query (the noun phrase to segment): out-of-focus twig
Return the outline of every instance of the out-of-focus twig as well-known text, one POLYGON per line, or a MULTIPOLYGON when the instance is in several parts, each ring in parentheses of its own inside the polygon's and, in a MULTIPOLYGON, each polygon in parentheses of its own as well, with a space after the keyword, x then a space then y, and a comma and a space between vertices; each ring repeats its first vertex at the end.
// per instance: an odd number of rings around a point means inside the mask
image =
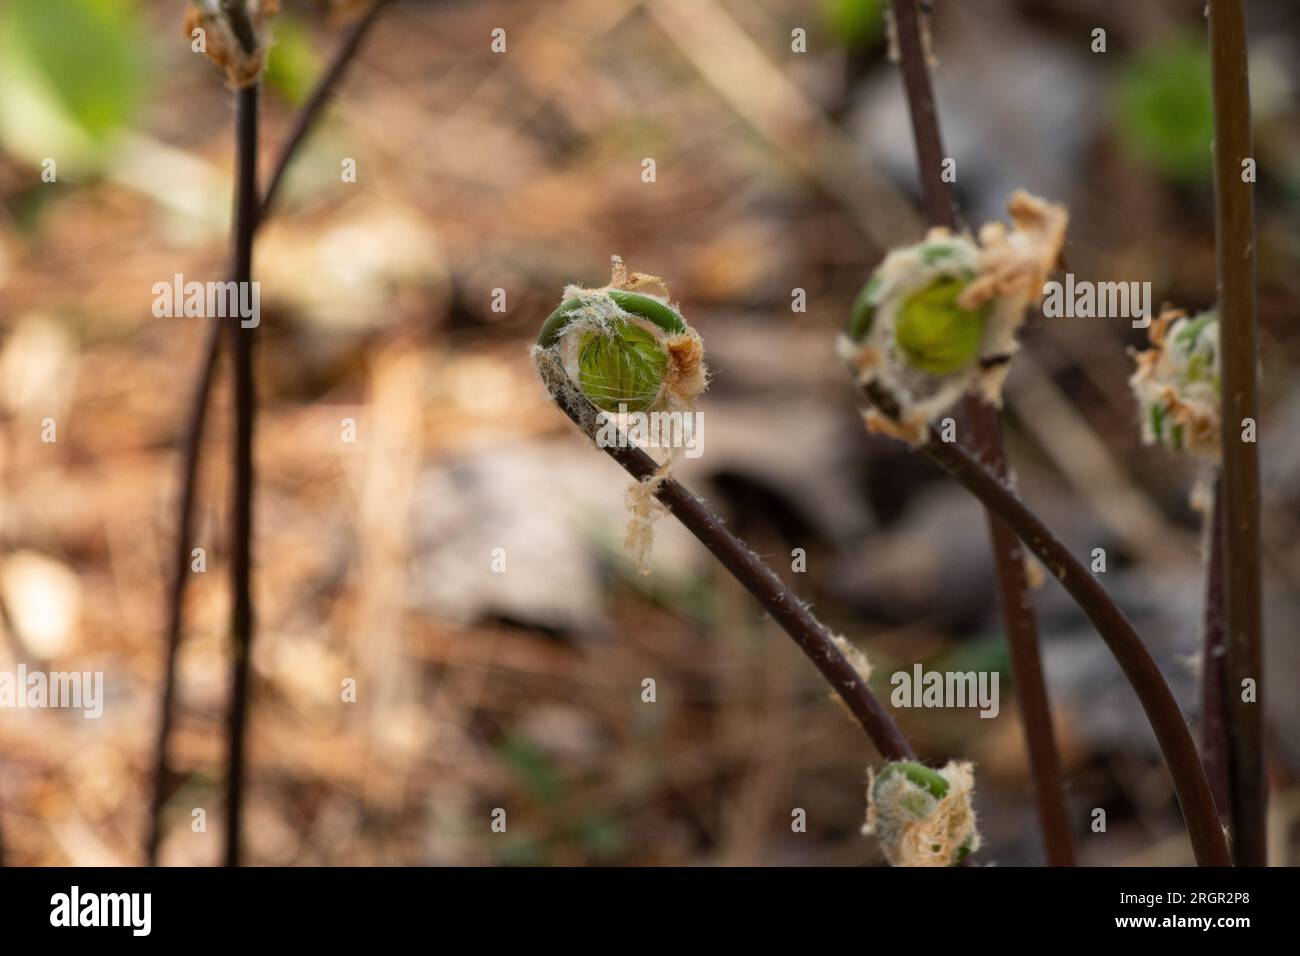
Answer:
POLYGON ((259 219, 266 216, 277 193, 286 172, 300 145, 314 127, 324 107, 329 100, 348 66, 354 59, 367 33, 390 0, 374 0, 362 17, 350 27, 339 47, 298 114, 292 128, 281 149, 279 158, 269 177, 260 205, 259 219))
POLYGON ((220 319, 210 319, 205 339, 203 360, 191 394, 184 432, 181 469, 181 490, 177 508, 176 548, 167 598, 168 617, 165 660, 154 753, 150 819, 146 845, 146 862, 156 866, 162 834, 162 813, 172 785, 167 749, 173 723, 177 664, 185 593, 191 563, 191 539, 201 441, 205 430, 209 395, 217 364, 222 328, 220 319))
MULTIPOLYGON (((177 533, 171 578, 168 585, 166 651, 158 727, 154 754, 150 825, 146 841, 146 861, 156 865, 161 837, 161 814, 171 787, 171 775, 167 755, 167 744, 173 723, 177 656, 179 647, 185 594, 189 577, 192 524, 202 440, 206 426, 208 403, 219 355, 222 333, 220 320, 210 318, 200 368, 191 394, 184 431, 176 525, 177 533)), ((265 192, 261 199, 254 229, 265 219, 283 176, 341 78, 348 63, 353 60, 367 31, 373 26, 378 13, 390 0, 378 0, 351 29, 305 104, 288 140, 282 147, 265 192)))

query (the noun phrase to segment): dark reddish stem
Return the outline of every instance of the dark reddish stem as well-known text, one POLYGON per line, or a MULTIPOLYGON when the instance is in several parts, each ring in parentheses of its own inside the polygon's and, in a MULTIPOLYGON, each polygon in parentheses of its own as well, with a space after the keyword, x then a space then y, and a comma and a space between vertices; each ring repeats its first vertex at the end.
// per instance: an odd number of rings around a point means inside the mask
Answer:
POLYGON ((1260 486, 1258 444, 1242 432, 1258 430, 1258 410, 1255 245, 1253 181, 1245 181, 1243 164, 1252 157, 1245 11, 1243 0, 1209 0, 1209 23, 1214 105, 1214 161, 1222 410, 1223 581, 1226 640, 1226 720, 1234 860, 1241 866, 1263 866, 1267 864, 1266 829, 1267 793, 1264 758, 1264 666, 1261 636, 1260 486), (1246 697, 1246 682, 1254 682, 1254 695, 1246 697))
POLYGON ((1229 866, 1230 858, 1213 796, 1190 730, 1162 674, 1130 622, 1088 570, 999 477, 956 444, 945 443, 934 432, 921 450, 960 482, 1013 531, 1059 581, 1096 628, 1136 692, 1154 732, 1171 774, 1197 862, 1203 866, 1229 866))
MULTIPOLYGON (((256 328, 245 328, 238 322, 231 322, 233 391, 235 409, 232 453, 234 474, 232 508, 231 593, 232 685, 228 727, 229 764, 227 777, 226 866, 238 866, 241 859, 240 837, 244 788, 245 750, 254 619, 251 589, 254 478, 253 445, 256 406, 253 372, 253 350, 256 328)), ((234 226, 234 275, 241 288, 252 281, 252 245, 260 206, 257 183, 258 83, 237 91, 236 110, 237 169, 234 226)))
MULTIPOLYGON (((722 564, 749 591, 801 649, 853 713, 883 758, 889 761, 916 759, 912 748, 877 697, 872 693, 865 681, 836 646, 829 631, 809 611, 793 591, 684 486, 670 477, 659 482, 654 495, 722 564)), ((633 445, 622 447, 606 444, 602 449, 639 482, 654 477, 660 466, 647 453, 633 445)), ((585 425, 579 408, 586 407, 588 421, 595 421, 597 410, 577 393, 555 396, 557 405, 594 442, 597 434, 585 425)))
MULTIPOLYGON (((1038 812, 1048 864, 1062 866, 1074 865, 1074 851, 1049 700, 1040 657, 1038 636, 1020 544, 1015 535, 990 512, 988 520, 998 582, 1000 607, 1007 635, 1038 812)), ((951 184, 943 179, 944 151, 933 89, 923 47, 919 9, 916 0, 892 0, 901 68, 912 124, 925 208, 930 224, 957 230, 957 208, 951 184)), ((998 410, 975 397, 964 405, 974 433, 974 448, 980 461, 1000 477, 1006 477, 1006 464, 998 410)))
MULTIPOLYGON (((174 719, 176 668, 182 626, 184 600, 189 578, 192 528, 198 469, 210 395, 223 337, 220 321, 212 319, 206 335, 201 364, 188 407, 184 435, 172 576, 168 584, 166 650, 158 729, 155 741, 150 823, 146 845, 146 862, 156 866, 161 838, 163 808, 174 784, 166 750, 174 719)), ((267 216, 286 171, 309 132, 313 129, 331 95, 387 0, 378 0, 350 30, 306 102, 281 150, 262 198, 255 228, 267 216)))
POLYGON ((167 749, 173 722, 177 660, 182 622, 184 596, 191 566, 191 538, 202 437, 206 426, 208 401, 219 353, 219 342, 223 331, 220 320, 211 319, 206 334, 203 362, 192 392, 184 435, 181 471, 181 493, 177 510, 177 536, 168 596, 167 646, 154 754, 150 822, 146 847, 147 865, 157 865, 162 833, 162 814, 173 785, 167 749))
POLYGON ((918 168, 927 218, 931 224, 956 229, 958 219, 955 198, 951 184, 943 179, 944 152, 935 99, 923 44, 918 0, 891 0, 901 69, 916 149, 918 168))

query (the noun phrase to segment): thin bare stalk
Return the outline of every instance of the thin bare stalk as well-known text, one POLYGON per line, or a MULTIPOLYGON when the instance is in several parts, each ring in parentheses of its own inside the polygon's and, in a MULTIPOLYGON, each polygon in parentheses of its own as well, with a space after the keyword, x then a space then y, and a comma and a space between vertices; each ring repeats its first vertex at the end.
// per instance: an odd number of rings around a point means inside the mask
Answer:
MULTIPOLYGON (((185 594, 189 579, 192 528, 198 469, 210 395, 223 337, 220 320, 212 319, 208 328, 200 369, 192 392, 185 425, 180 474, 181 493, 177 503, 175 552, 167 600, 168 616, 165 663, 158 727, 155 741, 150 824, 146 844, 147 864, 156 866, 162 831, 161 813, 172 788, 172 776, 167 756, 167 745, 173 724, 176 660, 179 648, 185 594)), ((300 145, 311 131, 365 36, 389 0, 377 0, 364 16, 350 29, 304 105, 280 151, 262 198, 255 228, 267 217, 279 186, 300 145)))
MULTIPOLYGON (((916 759, 910 744, 855 668, 837 648, 829 631, 810 613, 794 592, 746 545, 727 530, 723 522, 678 481, 668 477, 658 484, 654 495, 686 527, 759 602, 808 657, 855 716, 883 758, 889 761, 916 759)), ((654 477, 660 465, 641 449, 630 443, 625 448, 606 444, 603 450, 639 482, 654 477)), ((593 442, 597 441, 594 426, 584 426, 580 411, 572 406, 587 400, 578 394, 557 396, 556 404, 593 442)), ((588 422, 596 422, 596 409, 588 403, 588 422)))
POLYGON ((1205 587, 1202 671, 1202 707, 1201 744, 1202 760, 1222 821, 1226 826, 1230 821, 1231 794, 1228 767, 1228 748, 1224 715, 1226 702, 1225 657, 1226 653, 1223 606, 1223 512, 1220 480, 1216 477, 1212 488, 1213 501, 1205 523, 1206 578, 1205 587))
POLYGON ((1010 528, 1056 577, 1097 629, 1137 694, 1153 730, 1170 771, 1197 862, 1203 866, 1229 866, 1230 860, 1214 799, 1190 730, 1159 668, 1126 617, 1087 569, 1020 499, 1008 485, 957 444, 943 442, 934 432, 921 450, 954 477, 1010 528))
MULTIPOLYGON (((1050 706, 1040 657, 1038 636, 1021 549, 1016 536, 990 513, 988 521, 999 587, 999 602, 1009 645, 1013 673, 1047 860, 1050 865, 1073 866, 1075 857, 1050 706)), ((936 105, 923 47, 917 0, 893 0, 893 11, 902 73, 915 141, 918 166, 927 217, 931 224, 956 230, 959 224, 953 187, 941 176, 944 152, 936 105)), ((974 448, 980 461, 1000 477, 1006 476, 1006 464, 998 410, 973 396, 964 404, 974 435, 974 448)))
POLYGON ((1244 182, 1243 164, 1252 155, 1244 0, 1209 0, 1209 25, 1214 104, 1214 161, 1222 407, 1224 612, 1226 625, 1226 710, 1233 846, 1236 865, 1263 866, 1267 861, 1266 821, 1267 799, 1264 758, 1264 674, 1261 635, 1260 497, 1258 445, 1242 438, 1248 420, 1258 428, 1255 242, 1253 182, 1244 182), (1255 696, 1243 701, 1243 682, 1254 681, 1255 696))
POLYGON ((958 220, 956 202, 950 183, 944 181, 942 174, 944 152, 935 99, 923 44, 918 0, 891 0, 900 65, 916 148, 918 169, 927 219, 931 224, 956 229, 958 220))
MULTIPOLYGON (((233 468, 231 579, 232 692, 228 720, 228 762, 226 808, 226 866, 239 866, 245 747, 254 620, 251 588, 253 507, 253 436, 256 410, 253 371, 253 349, 256 330, 230 322, 233 388, 235 410, 232 454, 233 468)), ((251 283, 252 249, 259 208, 257 175, 258 105, 260 85, 255 83, 236 92, 236 133, 237 167, 233 246, 236 283, 251 283)))
POLYGON ((172 787, 172 776, 167 755, 167 745, 172 729, 176 679, 176 666, 182 622, 184 595, 190 572, 192 527, 202 438, 206 425, 208 398, 217 364, 222 328, 220 319, 210 319, 206 335, 203 362, 195 383, 188 408, 181 467, 181 493, 177 510, 177 532, 171 579, 169 583, 166 655, 154 753, 150 823, 146 846, 147 865, 157 865, 162 833, 162 812, 172 787))

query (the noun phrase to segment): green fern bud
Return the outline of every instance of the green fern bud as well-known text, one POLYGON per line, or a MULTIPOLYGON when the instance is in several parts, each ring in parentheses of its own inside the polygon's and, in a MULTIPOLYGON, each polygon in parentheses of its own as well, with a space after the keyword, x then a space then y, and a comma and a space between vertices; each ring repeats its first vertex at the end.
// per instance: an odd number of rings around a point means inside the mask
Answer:
POLYGON ((870 332, 874 324, 875 313, 883 286, 883 277, 878 269, 863 287, 854 302, 851 310, 848 334, 850 341, 857 343, 862 342, 870 332))
POLYGON ((887 764, 871 783, 866 832, 878 836, 887 859, 895 866, 949 866, 959 864, 979 847, 980 841, 970 804, 973 787, 971 764, 951 762, 939 771, 911 761, 896 761, 887 764))
MULTIPOLYGON (((614 289, 596 290, 613 302, 623 311, 648 320, 667 334, 685 334, 689 327, 677 310, 653 297, 638 293, 614 289)), ((584 304, 583 299, 575 297, 567 300, 554 310, 544 323, 538 338, 538 345, 546 349, 558 343, 561 334, 577 315, 584 304)))
POLYGON ((895 320, 895 342, 901 354, 910 365, 932 375, 940 376, 954 373, 971 365, 978 357, 984 332, 984 324, 990 308, 988 302, 975 311, 963 308, 956 302, 970 280, 945 275, 905 299, 895 320))
POLYGON ((929 793, 936 799, 941 799, 947 794, 949 787, 948 781, 937 771, 922 764, 909 761, 894 761, 885 766, 876 780, 876 787, 895 774, 901 774, 929 793))
POLYGON ((1144 442, 1151 444, 1162 444, 1177 451, 1188 451, 1211 461, 1219 459, 1221 391, 1219 352, 1219 326, 1217 313, 1211 310, 1189 318, 1177 310, 1168 310, 1150 324, 1148 332, 1153 348, 1137 354, 1137 369, 1129 381, 1139 405, 1144 442))
POLYGON ((1006 204, 1011 223, 989 223, 975 234, 934 227, 921 242, 893 249, 885 256, 853 302, 845 332, 835 345, 871 406, 865 417, 868 429, 918 445, 928 440, 931 425, 966 394, 998 406, 1010 359, 1017 350, 1016 335, 1029 307, 1041 299, 1047 275, 1058 263, 1068 221, 1067 210, 1017 190, 1006 204))
POLYGON ((647 411, 654 405, 662 387, 669 357, 658 339, 645 329, 624 321, 614 321, 608 330, 593 330, 582 333, 578 359, 580 389, 598 408, 616 413, 622 404, 629 411, 647 411))
POLYGON ((700 339, 688 326, 679 312, 660 298, 623 289, 607 288, 596 290, 577 290, 544 321, 538 337, 537 348, 557 354, 571 382, 593 404, 605 412, 647 412, 667 406, 686 407, 703 388, 706 376, 700 339))

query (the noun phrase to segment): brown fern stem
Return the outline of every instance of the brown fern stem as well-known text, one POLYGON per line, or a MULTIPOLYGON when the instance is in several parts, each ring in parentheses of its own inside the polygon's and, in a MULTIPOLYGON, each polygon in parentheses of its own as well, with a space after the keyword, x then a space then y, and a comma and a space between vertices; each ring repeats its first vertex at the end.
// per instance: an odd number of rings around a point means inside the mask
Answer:
MULTIPOLYGON (((879 699, 872 692, 861 675, 837 648, 830 633, 795 594, 750 548, 728 531, 723 522, 683 485, 669 477, 658 482, 654 495, 690 531, 755 598, 797 644, 860 723, 882 757, 889 761, 916 760, 914 751, 879 699)), ((655 476, 660 466, 648 454, 630 442, 627 447, 602 442, 602 449, 640 483, 655 476)), ((598 437, 594 427, 598 410, 578 393, 555 395, 556 404, 594 443, 598 437)))
POLYGON ((1199 866, 1229 866, 1230 860, 1216 805, 1191 732, 1164 677, 1130 622, 1094 577, 1001 478, 956 444, 946 443, 934 432, 920 450, 952 475, 1018 536, 1055 576, 1096 628, 1139 698, 1170 772, 1199 866))
MULTIPOLYGON (((1026 740, 1039 820, 1049 865, 1073 866, 1074 852, 1047 689, 1040 658, 1038 636, 1019 540, 990 512, 988 522, 997 574, 1000 606, 1010 650, 1023 730, 1026 740)), ((957 230, 958 218, 952 186, 942 175, 944 153, 935 99, 924 51, 917 0, 893 0, 892 7, 903 79, 912 124, 925 208, 930 224, 957 230)), ((1000 477, 1006 476, 1006 464, 998 410, 975 397, 964 404, 974 435, 974 448, 980 461, 1000 477)))
POLYGON ((1242 438, 1248 420, 1258 429, 1258 406, 1254 203, 1253 182, 1244 181, 1243 164, 1252 155, 1244 0, 1209 0, 1209 23, 1214 105, 1214 159, 1217 261, 1221 344, 1223 545, 1227 704, 1224 714, 1227 733, 1234 862, 1241 866, 1263 866, 1267 864, 1266 831, 1267 791, 1264 760, 1264 666, 1261 633, 1260 487, 1258 445, 1242 438), (1244 684, 1254 681, 1254 698, 1245 699, 1244 684))
MULTIPOLYGON (((184 601, 189 578, 192 527, 198 469, 210 395, 223 336, 219 320, 211 319, 206 335, 201 363, 191 396, 184 431, 176 521, 177 530, 171 577, 168 582, 166 649, 153 764, 150 822, 145 850, 147 864, 156 866, 162 830, 162 812, 174 784, 166 749, 174 719, 176 664, 181 635, 184 601)), ((262 197, 255 227, 266 218, 288 167, 319 118, 348 65, 354 59, 365 36, 389 0, 376 0, 366 14, 351 28, 307 100, 281 150, 262 197)))

